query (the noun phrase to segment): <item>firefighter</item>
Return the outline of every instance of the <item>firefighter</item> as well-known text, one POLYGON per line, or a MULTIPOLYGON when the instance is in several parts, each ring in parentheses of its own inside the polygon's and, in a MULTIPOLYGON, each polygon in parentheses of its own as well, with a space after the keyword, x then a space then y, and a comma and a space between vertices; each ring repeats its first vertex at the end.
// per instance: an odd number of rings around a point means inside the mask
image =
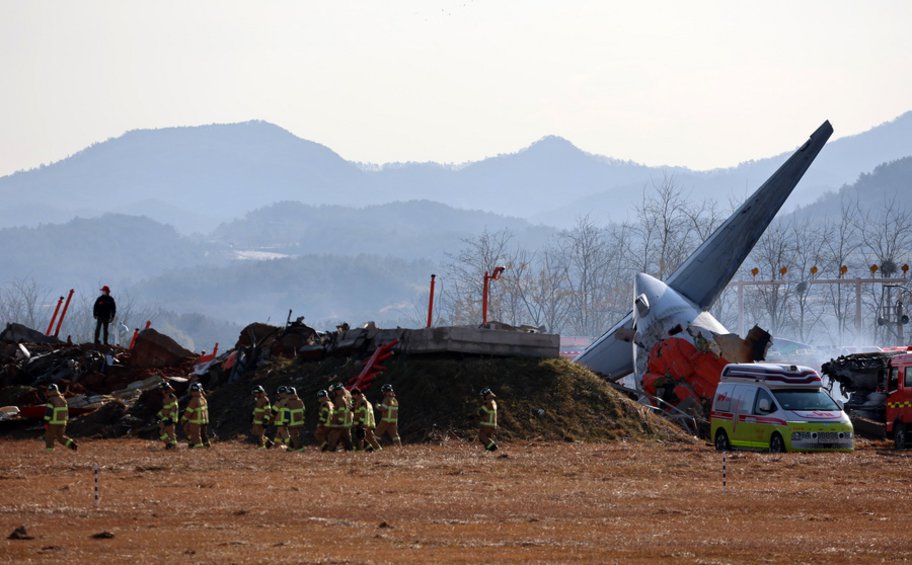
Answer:
POLYGON ((385 384, 380 388, 383 394, 383 398, 377 406, 381 416, 380 421, 376 428, 376 439, 378 443, 382 440, 384 436, 388 436, 394 445, 401 447, 401 441, 398 431, 398 412, 399 406, 392 384, 385 384))
POLYGON ((487 451, 496 451, 498 447, 493 437, 497 426, 497 410, 496 397, 489 387, 485 387, 479 392, 483 402, 478 412, 480 418, 479 423, 478 438, 487 451))
POLYGON ((201 437, 201 433, 204 425, 208 426, 208 403, 203 393, 203 389, 201 383, 194 383, 190 385, 190 400, 184 412, 182 419, 187 423, 186 430, 190 448, 197 448, 205 446, 201 437))
POLYGON ((288 413, 285 405, 287 398, 288 386, 280 386, 277 390, 276 401, 272 407, 272 419, 275 424, 276 428, 273 445, 282 449, 287 449, 289 441, 288 422, 288 413))
POLYGON ((351 396, 341 383, 336 383, 331 386, 329 390, 333 397, 332 397, 334 408, 327 440, 327 451, 335 451, 340 441, 345 449, 349 451, 353 449, 351 434, 352 417, 351 410, 351 396))
POLYGON ((302 433, 305 415, 305 406, 294 387, 287 387, 288 395, 285 405, 288 417, 288 428, 291 447, 294 451, 299 451, 303 450, 302 433))
MULTIPOLYGON (((208 407, 206 412, 207 416, 206 420, 200 425, 200 436, 203 442, 203 446, 208 448, 211 447, 208 430, 209 423, 208 418, 208 407)), ((206 392, 202 385, 200 383, 200 394, 203 401, 207 407, 208 403, 206 393, 206 392)))
POLYGON ((251 392, 254 397, 254 407, 252 417, 252 428, 251 433, 257 441, 258 448, 264 448, 271 447, 273 442, 266 437, 265 431, 265 427, 270 420, 272 415, 270 402, 265 390, 262 386, 256 386, 251 392))
POLYGON ((177 447, 176 430, 176 425, 179 419, 179 407, 178 398, 170 384, 165 380, 159 386, 162 396, 162 408, 157 414, 157 418, 159 419, 160 439, 165 445, 165 449, 173 449, 177 447))
POLYGON ((376 426, 373 406, 358 388, 354 388, 350 391, 353 397, 353 404, 355 440, 355 450, 365 450, 369 452, 382 449, 375 437, 374 430, 376 426))
POLYGON ((317 426, 314 435, 318 448, 323 451, 328 450, 328 434, 332 420, 334 410, 334 406, 326 390, 320 390, 316 393, 319 405, 318 420, 317 426))
POLYGON ((44 420, 45 422, 45 442, 47 451, 53 451, 55 440, 70 449, 77 450, 78 446, 75 441, 65 435, 65 431, 68 419, 68 403, 59 390, 57 384, 48 384, 46 391, 46 400, 44 420))

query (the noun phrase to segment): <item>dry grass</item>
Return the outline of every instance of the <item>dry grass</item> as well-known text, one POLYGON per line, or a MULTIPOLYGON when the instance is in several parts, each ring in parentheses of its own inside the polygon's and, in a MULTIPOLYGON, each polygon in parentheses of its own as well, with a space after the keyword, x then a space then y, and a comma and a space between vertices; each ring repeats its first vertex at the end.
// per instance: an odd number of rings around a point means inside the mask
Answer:
POLYGON ((586 444, 512 442, 493 455, 478 446, 450 439, 441 445, 417 445, 375 454, 259 451, 239 442, 220 443, 210 450, 163 452, 156 443, 137 440, 84 441, 78 454, 59 449, 48 455, 37 441, 3 440, 0 463, 0 532, 4 537, 22 524, 35 540, 0 540, 0 561, 20 563, 520 563, 550 562, 629 563, 896 563, 912 559, 906 524, 910 454, 868 446, 852 454, 729 454, 727 493, 721 488, 721 456, 706 445, 639 443, 586 444), (102 465, 102 508, 93 509, 92 463, 102 465), (113 539, 92 539, 100 532, 111 532, 113 539))

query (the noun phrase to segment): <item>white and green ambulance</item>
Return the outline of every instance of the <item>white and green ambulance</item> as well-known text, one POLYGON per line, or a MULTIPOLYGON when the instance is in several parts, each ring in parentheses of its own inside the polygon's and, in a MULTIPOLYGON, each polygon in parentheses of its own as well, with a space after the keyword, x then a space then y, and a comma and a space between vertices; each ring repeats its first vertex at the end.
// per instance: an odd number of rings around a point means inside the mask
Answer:
POLYGON ((730 364, 724 367, 714 397, 711 414, 711 436, 717 450, 727 450, 733 448, 761 449, 773 452, 800 451, 852 451, 854 444, 853 426, 847 415, 822 386, 821 376, 811 367, 768 363, 750 363, 746 364, 730 364))

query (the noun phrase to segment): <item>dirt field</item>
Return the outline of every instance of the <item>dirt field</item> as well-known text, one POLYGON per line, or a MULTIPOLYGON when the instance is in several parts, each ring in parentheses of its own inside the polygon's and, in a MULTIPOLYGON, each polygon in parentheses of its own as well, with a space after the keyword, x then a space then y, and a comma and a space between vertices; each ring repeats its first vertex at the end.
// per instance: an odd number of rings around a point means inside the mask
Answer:
POLYGON ((49 455, 38 441, 0 440, 0 561, 14 563, 512 563, 559 562, 622 563, 890 563, 912 561, 912 539, 907 528, 912 454, 869 445, 851 454, 728 454, 726 491, 722 491, 721 455, 704 444, 663 446, 655 443, 574 444, 570 443, 510 443, 494 454, 458 440, 438 445, 412 445, 376 454, 260 451, 240 442, 219 443, 209 450, 166 452, 155 442, 132 440, 84 440, 78 454, 59 448, 49 455), (101 466, 101 505, 94 509, 92 467, 101 466), (21 525, 34 540, 10 540, 5 537, 21 525), (93 539, 103 531, 114 537, 93 539))

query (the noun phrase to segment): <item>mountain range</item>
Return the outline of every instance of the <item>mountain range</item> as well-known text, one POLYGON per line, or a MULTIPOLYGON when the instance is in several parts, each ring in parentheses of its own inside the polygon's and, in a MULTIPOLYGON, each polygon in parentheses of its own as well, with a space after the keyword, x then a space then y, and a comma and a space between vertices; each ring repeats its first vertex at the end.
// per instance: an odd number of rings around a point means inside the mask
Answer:
MULTIPOLYGON (((653 167, 586 153, 563 138, 548 136, 519 151, 461 165, 430 163, 398 163, 379 166, 348 162, 325 146, 299 138, 271 123, 255 121, 236 124, 137 130, 91 146, 59 162, 0 178, 0 195, 6 204, 0 213, 0 228, 65 222, 75 217, 96 217, 106 213, 142 215, 175 227, 180 233, 206 233, 253 210, 289 200, 315 205, 362 207, 423 198, 460 209, 490 212, 556 227, 567 227, 587 213, 602 223, 625 219, 646 188, 670 178, 696 199, 738 200, 761 183, 792 151, 723 169, 696 171, 681 167, 653 167)), ((912 155, 912 116, 912 111, 866 132, 829 142, 787 205, 808 205, 824 194, 851 183, 881 163, 912 155)), ((819 124, 808 123, 808 133, 819 124)))
MULTIPOLYGON (((649 186, 671 180, 692 198, 734 203, 753 190, 787 157, 786 153, 713 171, 694 171, 681 167, 652 167, 586 153, 560 137, 548 136, 517 152, 466 164, 400 163, 380 166, 348 162, 329 149, 264 122, 134 131, 90 147, 60 162, 0 178, 0 239, 6 244, 0 248, 0 285, 31 278, 54 295, 75 287, 87 301, 101 284, 111 284, 117 294, 169 310, 169 323, 191 343, 234 342, 239 326, 252 321, 283 321, 289 308, 321 328, 372 320, 386 326, 411 323, 424 315, 418 296, 426 292, 427 278, 483 231, 509 230, 518 245, 533 251, 554 240, 559 231, 586 215, 597 225, 627 219, 649 186)), ((912 178, 912 112, 866 132, 832 141, 824 149, 787 204, 802 218, 838 213, 843 201, 857 201, 869 208, 891 202, 912 210, 904 197, 912 178)), ((145 320, 124 320, 132 328, 145 320)))

